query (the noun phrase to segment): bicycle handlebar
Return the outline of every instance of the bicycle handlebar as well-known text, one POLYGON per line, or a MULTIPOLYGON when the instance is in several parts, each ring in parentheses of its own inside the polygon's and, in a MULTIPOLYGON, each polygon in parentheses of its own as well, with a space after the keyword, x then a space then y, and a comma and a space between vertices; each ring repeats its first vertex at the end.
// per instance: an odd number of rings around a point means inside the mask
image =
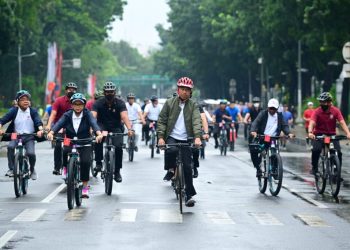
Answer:
POLYGON ((320 135, 322 136, 315 136, 315 140, 322 140, 328 137, 332 140, 347 140, 348 138, 344 135, 334 135, 330 136, 324 135, 320 135))

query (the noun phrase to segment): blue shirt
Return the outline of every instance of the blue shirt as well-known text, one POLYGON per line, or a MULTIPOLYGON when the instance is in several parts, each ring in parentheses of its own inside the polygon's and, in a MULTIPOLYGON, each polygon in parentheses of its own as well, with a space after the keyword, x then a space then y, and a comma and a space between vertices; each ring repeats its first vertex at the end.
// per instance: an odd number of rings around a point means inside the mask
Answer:
POLYGON ((240 114, 240 110, 236 107, 232 108, 228 107, 226 107, 226 109, 231 117, 232 117, 232 121, 236 122, 237 120, 237 116, 239 112, 240 114))
POLYGON ((288 124, 288 121, 292 119, 293 119, 292 113, 289 111, 285 111, 287 112, 283 111, 282 113, 284 121, 285 122, 288 124))
POLYGON ((45 111, 46 112, 47 112, 49 116, 51 115, 52 107, 52 105, 48 106, 45 111))
POLYGON ((226 110, 222 110, 219 108, 215 110, 213 114, 215 115, 216 124, 217 123, 223 122, 221 121, 223 120, 222 117, 224 115, 230 116, 229 112, 225 109, 226 110))

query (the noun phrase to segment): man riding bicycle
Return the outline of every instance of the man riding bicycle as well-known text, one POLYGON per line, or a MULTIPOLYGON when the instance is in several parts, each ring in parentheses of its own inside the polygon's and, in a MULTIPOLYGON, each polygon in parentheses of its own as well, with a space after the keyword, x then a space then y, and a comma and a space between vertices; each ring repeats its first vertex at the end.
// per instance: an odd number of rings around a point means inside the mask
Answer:
MULTIPOLYGON (((150 139, 149 130, 149 124, 153 122, 154 122, 155 127, 157 127, 157 123, 159 116, 160 113, 162 109, 162 104, 161 106, 158 102, 158 97, 156 96, 152 96, 151 99, 151 103, 147 104, 145 107, 144 113, 143 116, 146 121, 145 132, 146 139, 147 143, 150 139)), ((157 153, 159 153, 159 149, 157 149, 157 153)))
MULTIPOLYGON (((215 124, 214 127, 214 131, 213 131, 215 142, 215 148, 218 148, 218 136, 220 132, 220 128, 219 125, 222 121, 231 122, 232 120, 232 119, 229 112, 226 109, 227 102, 225 101, 220 101, 220 105, 219 108, 214 111, 213 116, 213 120, 215 124)), ((229 141, 229 127, 226 126, 227 134, 227 138, 229 141)))
MULTIPOLYGON (((244 123, 247 124, 248 128, 247 128, 250 133, 251 127, 250 127, 258 115, 263 109, 261 108, 260 99, 259 97, 254 97, 252 100, 253 104, 251 108, 250 107, 245 115, 244 119, 244 123)), ((248 142, 251 143, 252 140, 252 136, 249 136, 248 138, 248 142)))
MULTIPOLYGON (((277 99, 271 98, 268 103, 268 109, 260 112, 254 121, 251 126, 251 134, 253 138, 256 138, 258 134, 260 135, 275 136, 279 136, 282 130, 285 135, 288 135, 290 138, 294 136, 290 132, 288 124, 285 123, 282 113, 277 111, 279 107, 279 103, 277 99)), ((250 152, 253 164, 257 171, 256 175, 258 178, 262 174, 260 166, 261 162, 261 157, 258 152, 254 152, 250 152)), ((263 139, 258 139, 261 140, 263 139)))
MULTIPOLYGON (((130 122, 128 117, 128 113, 124 101, 116 97, 116 85, 112 82, 106 82, 103 87, 104 97, 99 98, 93 105, 92 113, 95 118, 97 118, 97 122, 101 129, 105 131, 116 133, 122 133, 124 130, 124 123, 128 131, 128 136, 132 136, 134 133, 130 122)), ((122 182, 122 177, 120 173, 120 169, 122 168, 122 162, 123 152, 122 148, 123 142, 123 136, 118 136, 113 138, 113 144, 115 147, 115 172, 114 180, 117 182, 122 182)), ((103 149, 103 144, 95 144, 95 156, 96 164, 95 171, 99 173, 102 169, 103 149)))
MULTIPOLYGON (((127 101, 125 104, 128 112, 128 116, 131 123, 137 123, 137 121, 139 118, 142 124, 146 124, 143 117, 141 108, 139 104, 137 103, 135 103, 135 94, 131 93, 130 92, 127 96, 127 101)), ((138 151, 137 144, 138 138, 138 134, 135 133, 135 146, 134 150, 137 152, 138 151)))
MULTIPOLYGON (((63 96, 58 97, 55 101, 52 107, 51 115, 50 115, 48 123, 46 127, 47 131, 51 130, 52 125, 56 123, 62 116, 65 112, 72 108, 71 107, 70 99, 74 93, 76 93, 77 89, 77 85, 73 82, 70 82, 66 84, 65 89, 65 95, 63 96)), ((55 143, 54 154, 54 167, 53 174, 56 175, 60 175, 60 170, 62 166, 62 142, 57 142, 55 143)), ((59 132, 58 136, 63 136, 63 134, 59 132)))
MULTIPOLYGON (((40 138, 43 134, 43 125, 39 115, 36 110, 30 107, 30 100, 31 96, 27 90, 22 90, 16 93, 16 97, 17 107, 12 107, 0 120, 0 135, 4 134, 1 129, 4 124, 11 122, 6 131, 6 133, 11 133, 30 134, 36 132, 40 138)), ((30 176, 32 180, 37 180, 37 175, 35 169, 36 158, 35 151, 35 145, 34 141, 35 139, 33 135, 24 135, 22 139, 23 139, 23 144, 26 150, 26 154, 28 155, 31 175, 30 176)), ((7 150, 8 165, 9 169, 5 176, 13 177, 13 170, 15 162, 15 149, 17 145, 17 140, 11 140, 8 145, 7 150)), ((2 140, 9 140, 11 139, 6 137, 2 140)))
MULTIPOLYGON (((199 147, 201 144, 201 120, 199 111, 197 105, 190 99, 194 85, 191 79, 186 77, 182 77, 177 81, 178 91, 178 97, 174 97, 167 100, 159 116, 157 132, 158 138, 159 138, 158 143, 160 146, 166 144, 179 143, 188 142, 188 138, 195 138, 194 144, 199 147)), ((185 200, 185 205, 191 207, 195 205, 195 200, 192 198, 196 193, 193 183, 191 164, 191 157, 192 153, 191 148, 184 147, 182 151, 183 162, 184 166, 185 191, 186 195, 185 200)), ((177 152, 172 150, 167 150, 165 153, 165 169, 167 173, 164 178, 165 181, 170 181, 174 175, 176 166, 176 158, 177 152)))
MULTIPOLYGON (((316 136, 325 135, 329 136, 336 135, 336 126, 337 120, 341 127, 346 134, 347 138, 350 139, 350 132, 342 115, 339 109, 332 105, 333 96, 328 92, 322 92, 318 98, 320 105, 317 109, 314 110, 311 118, 308 130, 309 135, 307 136, 311 139, 315 139, 316 136)), ((311 173, 316 174, 318 170, 318 162, 322 149, 323 143, 322 141, 314 140, 312 143, 312 169, 311 173)), ((339 141, 333 141, 334 147, 338 152, 338 156, 341 167, 342 164, 342 154, 340 145, 339 141)))

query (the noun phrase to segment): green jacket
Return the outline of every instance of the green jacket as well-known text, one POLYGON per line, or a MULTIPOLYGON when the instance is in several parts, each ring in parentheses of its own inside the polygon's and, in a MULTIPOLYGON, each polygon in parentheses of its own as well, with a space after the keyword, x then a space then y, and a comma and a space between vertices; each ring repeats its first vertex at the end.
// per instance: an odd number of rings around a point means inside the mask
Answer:
MULTIPOLYGON (((165 141, 171 133, 174 128, 176 122, 181 111, 180 105, 180 100, 178 97, 174 97, 167 100, 164 105, 159 115, 157 126, 157 131, 158 139, 163 138, 165 141)), ((185 126, 188 137, 199 138, 201 137, 201 119, 200 115, 199 110, 195 102, 190 99, 185 102, 184 111, 185 126)))

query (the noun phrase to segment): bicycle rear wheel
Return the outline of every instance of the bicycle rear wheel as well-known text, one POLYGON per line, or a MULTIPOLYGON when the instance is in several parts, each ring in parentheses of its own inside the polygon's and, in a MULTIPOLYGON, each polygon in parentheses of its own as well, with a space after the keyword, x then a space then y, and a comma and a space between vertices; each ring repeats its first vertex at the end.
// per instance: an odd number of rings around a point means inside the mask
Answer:
POLYGON ((265 162, 269 160, 263 158, 261 166, 262 175, 258 177, 257 176, 258 182, 258 184, 260 193, 265 193, 267 186, 267 179, 266 175, 267 171, 267 162, 265 162))
POLYGON ((22 178, 22 183, 21 187, 23 195, 27 194, 28 188, 29 171, 29 161, 27 157, 24 157, 23 161, 22 178))
POLYGON ((275 154, 277 155, 272 156, 270 160, 270 165, 268 178, 269 184, 269 188, 271 195, 276 196, 278 195, 280 191, 282 186, 283 176, 283 167, 282 160, 279 154, 275 154))
POLYGON ((330 182, 331 192, 333 197, 337 197, 339 193, 340 189, 341 181, 341 168, 338 156, 337 155, 333 155, 330 159, 329 161, 330 165, 329 184, 330 182))
POLYGON ((22 192, 22 178, 21 167, 23 163, 23 156, 20 156, 19 153, 16 153, 15 158, 15 162, 13 170, 14 180, 14 188, 15 194, 17 198, 21 196, 22 192))
POLYGON ((106 153, 107 155, 105 163, 105 192, 107 195, 111 195, 112 194, 113 184, 113 177, 115 161, 114 157, 114 153, 113 151, 109 151, 106 153))
POLYGON ((323 194, 325 190, 327 181, 326 165, 325 156, 321 155, 318 162, 318 170, 316 174, 315 172, 315 183, 316 189, 319 194, 323 194))
POLYGON ((76 159, 74 157, 70 157, 68 166, 67 177, 67 202, 68 208, 69 210, 73 209, 74 205, 75 194, 74 179, 74 168, 76 159))
POLYGON ((75 179, 74 185, 75 201, 77 206, 80 207, 82 203, 82 183, 80 181, 80 162, 79 164, 76 160, 76 164, 74 168, 74 173, 75 179))

